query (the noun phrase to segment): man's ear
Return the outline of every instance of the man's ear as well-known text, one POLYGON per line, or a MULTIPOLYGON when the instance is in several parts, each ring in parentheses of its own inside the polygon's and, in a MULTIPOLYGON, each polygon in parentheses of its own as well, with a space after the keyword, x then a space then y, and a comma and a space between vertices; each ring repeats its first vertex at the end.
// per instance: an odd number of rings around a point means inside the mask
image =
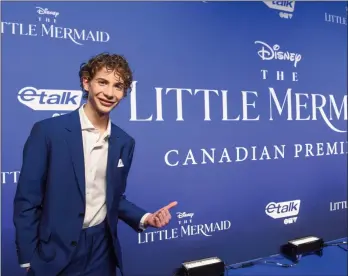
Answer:
POLYGON ((82 82, 84 90, 87 91, 89 90, 89 79, 86 77, 82 77, 82 82))

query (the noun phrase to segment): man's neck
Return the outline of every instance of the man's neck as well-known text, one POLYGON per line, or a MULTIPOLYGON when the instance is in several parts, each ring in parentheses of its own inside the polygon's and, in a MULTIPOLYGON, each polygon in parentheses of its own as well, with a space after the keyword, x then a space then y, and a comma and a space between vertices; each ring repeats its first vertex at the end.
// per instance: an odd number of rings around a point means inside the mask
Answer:
POLYGON ((83 108, 84 108, 84 111, 87 117, 93 125, 96 128, 102 132, 106 131, 108 124, 109 118, 109 114, 100 114, 87 102, 83 108))

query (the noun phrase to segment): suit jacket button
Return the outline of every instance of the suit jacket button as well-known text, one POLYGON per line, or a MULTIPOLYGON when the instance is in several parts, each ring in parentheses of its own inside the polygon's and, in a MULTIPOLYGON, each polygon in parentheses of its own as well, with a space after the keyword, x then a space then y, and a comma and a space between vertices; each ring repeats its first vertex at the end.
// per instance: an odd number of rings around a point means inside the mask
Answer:
POLYGON ((75 247, 77 244, 77 242, 76 241, 72 241, 71 244, 71 246, 75 247))
POLYGON ((83 213, 79 213, 79 217, 84 217, 86 215, 83 213))

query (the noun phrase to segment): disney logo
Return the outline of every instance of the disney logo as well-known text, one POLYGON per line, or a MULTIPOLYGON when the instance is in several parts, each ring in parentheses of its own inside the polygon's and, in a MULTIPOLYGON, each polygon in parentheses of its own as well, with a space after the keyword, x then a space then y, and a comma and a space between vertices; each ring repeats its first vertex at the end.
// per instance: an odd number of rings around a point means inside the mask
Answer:
POLYGON ((58 13, 60 12, 50 11, 46 8, 36 7, 37 9, 37 13, 41 15, 51 15, 55 17, 56 17, 60 14, 58 13))
POLYGON ((179 219, 189 217, 192 219, 192 218, 194 214, 194 213, 179 212, 175 213, 177 214, 177 216, 179 219))
POLYGON ((260 56, 262 60, 274 60, 272 59, 281 60, 285 60, 290 61, 294 63, 294 67, 297 67, 297 64, 302 58, 301 54, 289 52, 287 51, 279 51, 280 47, 280 46, 276 44, 272 47, 265 43, 266 42, 259 41, 255 41, 255 44, 261 44, 262 46, 261 50, 257 52, 259 56, 260 56))

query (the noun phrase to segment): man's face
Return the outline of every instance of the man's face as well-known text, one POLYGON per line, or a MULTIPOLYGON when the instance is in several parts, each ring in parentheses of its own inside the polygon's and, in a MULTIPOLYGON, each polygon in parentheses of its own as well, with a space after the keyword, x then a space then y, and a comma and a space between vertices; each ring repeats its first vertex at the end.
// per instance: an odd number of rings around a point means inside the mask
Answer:
POLYGON ((93 79, 89 81, 84 78, 83 81, 84 90, 88 91, 88 101, 95 110, 100 114, 107 114, 111 112, 117 105, 122 99, 124 96, 124 86, 123 81, 118 74, 113 71, 108 71, 104 68, 97 72, 93 79))

